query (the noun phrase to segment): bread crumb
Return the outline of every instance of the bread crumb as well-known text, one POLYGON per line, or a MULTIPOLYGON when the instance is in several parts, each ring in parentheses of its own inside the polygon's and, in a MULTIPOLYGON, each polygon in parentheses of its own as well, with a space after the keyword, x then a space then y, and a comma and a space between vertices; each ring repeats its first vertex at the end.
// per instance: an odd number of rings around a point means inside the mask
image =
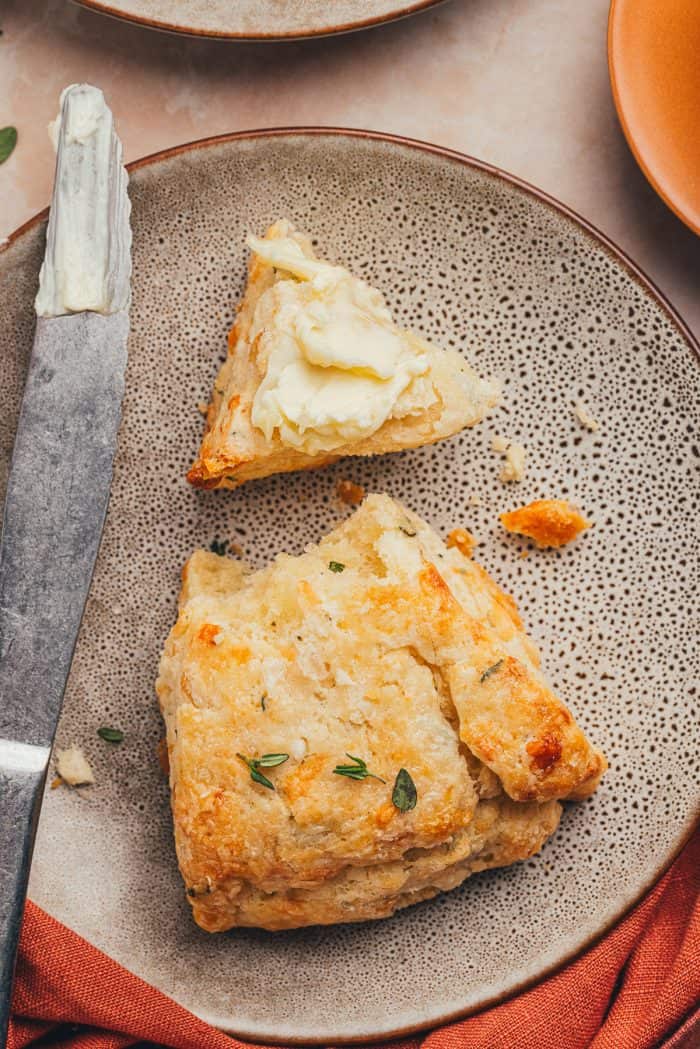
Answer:
POLYGON ((199 401, 197 405, 198 411, 205 417, 208 413, 209 406, 207 402, 199 401))
POLYGON ((506 460, 499 475, 499 479, 504 483, 515 482, 519 482, 523 479, 525 471, 525 458, 526 452, 525 448, 521 445, 513 443, 509 445, 506 451, 506 460))
POLYGON ((93 772, 82 750, 75 745, 65 749, 56 751, 56 770, 60 778, 70 786, 78 786, 91 784, 95 783, 93 772))
POLYGON ((584 518, 578 509, 565 500, 537 500, 521 508, 500 515, 500 520, 507 531, 533 539, 539 548, 560 547, 574 540, 581 532, 590 527, 591 523, 584 518))
POLYGON ((582 426, 592 432, 596 432, 600 429, 600 425, 598 421, 592 417, 583 403, 579 399, 573 407, 573 411, 582 426))
POLYGON ((335 489, 340 500, 347 505, 355 506, 361 503, 365 495, 365 491, 363 487, 348 480, 339 480, 335 489))
POLYGON ((470 493, 468 499, 468 503, 470 507, 476 508, 482 506, 483 504, 481 497, 475 493, 470 493))
POLYGON ((462 555, 468 558, 472 557, 474 549, 478 544, 476 538, 467 530, 463 528, 456 528, 451 531, 446 540, 446 546, 449 548, 454 547, 458 549, 462 555))
POLYGON ((491 444, 492 450, 495 454, 504 454, 506 460, 499 475, 499 480, 505 483, 522 481, 525 471, 525 460, 526 450, 522 445, 515 443, 501 435, 493 435, 491 444))

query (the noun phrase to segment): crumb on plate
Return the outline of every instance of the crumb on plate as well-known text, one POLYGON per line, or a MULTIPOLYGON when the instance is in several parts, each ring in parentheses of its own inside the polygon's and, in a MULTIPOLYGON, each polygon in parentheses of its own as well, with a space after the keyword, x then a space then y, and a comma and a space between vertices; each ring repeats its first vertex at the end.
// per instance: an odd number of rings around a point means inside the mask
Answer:
POLYGON ((448 534, 445 545, 449 548, 454 547, 458 549, 463 556, 470 558, 472 557, 474 549, 478 544, 476 538, 467 530, 463 528, 455 528, 448 534))
POLYGON ((202 401, 197 402, 197 408, 201 415, 206 416, 208 413, 209 407, 209 403, 202 401))
POLYGON ((584 518, 578 509, 565 500, 549 499, 535 501, 521 508, 500 515, 500 521, 508 531, 533 539, 540 548, 562 546, 574 540, 581 532, 590 527, 591 523, 584 518))
POLYGON ((56 770, 59 777, 67 784, 74 787, 91 784, 95 782, 92 769, 81 748, 74 746, 56 752, 56 770))
POLYGON ((523 479, 525 471, 525 461, 526 451, 523 445, 513 442, 501 435, 493 435, 491 444, 492 450, 495 454, 505 455, 505 461, 499 475, 499 480, 504 483, 518 482, 523 479))
POLYGON ((499 480, 505 483, 514 482, 518 482, 523 479, 525 471, 525 458, 526 452, 524 446, 517 444, 510 444, 507 449, 505 455, 505 462, 499 475, 499 480))
POLYGON ((475 493, 470 493, 468 499, 468 503, 470 507, 476 508, 482 506, 483 504, 481 497, 475 493))
POLYGON ((584 404, 579 399, 573 407, 573 411, 582 426, 592 432, 596 432, 600 429, 600 425, 598 421, 592 417, 584 404))
POLYGON ((337 495, 341 501, 347 505, 356 506, 361 503, 365 495, 365 491, 363 487, 345 479, 338 481, 336 488, 337 495))

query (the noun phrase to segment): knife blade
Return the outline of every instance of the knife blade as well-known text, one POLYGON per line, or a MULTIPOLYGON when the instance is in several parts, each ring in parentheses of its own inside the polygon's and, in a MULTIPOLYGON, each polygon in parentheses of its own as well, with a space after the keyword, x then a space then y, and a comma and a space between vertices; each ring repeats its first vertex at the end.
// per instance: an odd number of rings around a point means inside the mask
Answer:
POLYGON ((98 88, 75 84, 63 92, 57 139, 57 161, 45 256, 36 303, 38 318, 8 478, 0 544, 0 1041, 3 1045, 10 1011, 12 975, 34 837, 54 735, 108 507, 126 369, 131 243, 126 175, 112 117, 98 88))

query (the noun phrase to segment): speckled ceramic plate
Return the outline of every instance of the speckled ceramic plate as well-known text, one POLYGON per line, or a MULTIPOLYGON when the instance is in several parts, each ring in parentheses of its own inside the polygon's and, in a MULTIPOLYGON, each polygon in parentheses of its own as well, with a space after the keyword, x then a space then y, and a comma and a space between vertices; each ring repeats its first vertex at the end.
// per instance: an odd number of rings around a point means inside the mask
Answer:
MULTIPOLYGON (((698 414, 700 366, 688 331, 631 263, 574 215, 506 175, 447 151, 375 135, 326 131, 246 134, 197 144, 149 159, 133 167, 134 289, 127 389, 110 512, 58 734, 58 744, 80 743, 95 767, 97 783, 84 792, 48 791, 44 804, 31 885, 33 899, 125 965, 216 1025, 256 1040, 363 1041, 437 1023, 501 998, 569 959, 603 932, 650 886, 690 832, 698 805, 697 628, 699 611, 698 414), (253 931, 207 936, 192 923, 175 863, 167 791, 154 754, 162 730, 153 689, 160 648, 174 617, 180 566, 195 546, 231 538, 257 566, 281 549, 296 552, 348 512, 333 496, 340 477, 398 496, 442 531, 465 524, 482 540, 477 556, 518 601, 556 687, 612 762, 601 790, 586 803, 567 807, 559 832, 538 857, 511 869, 475 876, 459 889, 380 922, 272 935, 253 931), (311 233, 322 250, 382 286, 401 320, 446 345, 461 346, 480 370, 504 378, 505 405, 489 422, 435 447, 251 484, 235 492, 195 492, 182 479, 202 431, 197 402, 207 396, 245 278, 244 232, 261 229, 283 214, 311 233), (501 531, 497 512, 545 495, 571 497, 596 525, 568 550, 519 556, 525 544, 501 531), (518 486, 502 486, 489 442, 495 431, 521 440, 528 449, 528 477, 518 486), (580 397, 601 424, 596 434, 582 429, 570 407, 580 397), (119 748, 100 741, 95 731, 102 723, 121 727, 126 738, 119 748), (470 508, 468 494, 479 493, 484 505, 470 508)), ((0 254, 0 461, 6 470, 33 324, 32 303, 43 246, 45 224, 38 219, 17 234, 0 254)))
POLYGON ((234 0, 112 0, 77 0, 82 6, 148 27, 183 34, 237 40, 268 40, 301 38, 346 32, 384 24, 434 6, 444 0, 234 0))

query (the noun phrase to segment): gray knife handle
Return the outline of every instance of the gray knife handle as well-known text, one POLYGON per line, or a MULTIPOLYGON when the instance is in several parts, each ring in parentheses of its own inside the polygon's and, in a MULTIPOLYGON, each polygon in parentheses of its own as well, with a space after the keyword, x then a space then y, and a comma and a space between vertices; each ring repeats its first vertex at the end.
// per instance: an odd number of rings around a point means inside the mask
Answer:
POLYGON ((0 1046, 4 1047, 6 1043, 12 996, 12 980, 34 839, 45 777, 46 765, 41 771, 34 767, 25 770, 17 769, 14 762, 10 768, 2 766, 2 741, 0 741, 0 1046))

